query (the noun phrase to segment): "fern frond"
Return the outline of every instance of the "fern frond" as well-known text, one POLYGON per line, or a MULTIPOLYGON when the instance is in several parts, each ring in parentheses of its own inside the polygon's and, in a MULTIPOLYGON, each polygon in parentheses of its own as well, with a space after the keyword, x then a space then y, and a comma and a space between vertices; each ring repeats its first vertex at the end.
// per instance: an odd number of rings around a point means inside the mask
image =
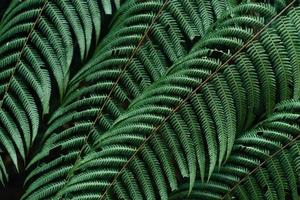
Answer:
POLYGON ((214 170, 210 182, 206 183, 198 180, 195 185, 194 191, 189 196, 189 183, 184 183, 178 187, 179 189, 170 195, 170 199, 211 199, 207 197, 207 193, 214 197, 213 199, 258 199, 290 199, 297 200, 299 196, 297 189, 299 185, 299 169, 295 168, 298 165, 300 156, 299 152, 300 142, 300 129, 298 119, 299 119, 300 101, 286 101, 276 107, 276 112, 252 129, 244 132, 237 138, 234 146, 233 151, 228 160, 223 166, 214 170))
MULTIPOLYGON (((63 106, 51 117, 51 124, 47 131, 45 144, 51 144, 51 148, 46 148, 33 159, 30 165, 31 166, 36 162, 48 156, 53 149, 59 148, 63 145, 62 151, 67 150, 71 156, 72 152, 63 148, 70 142, 74 142, 72 148, 79 153, 81 149, 87 146, 86 135, 93 135, 101 129, 106 130, 110 127, 113 121, 127 108, 128 104, 133 98, 137 96, 153 82, 157 80, 166 73, 167 65, 178 60, 186 54, 189 48, 187 44, 194 43, 199 39, 195 36, 203 36, 204 32, 201 27, 203 23, 196 15, 199 6, 196 1, 177 1, 171 4, 166 4, 166 8, 159 13, 160 6, 164 5, 162 1, 154 1, 138 2, 130 1, 121 7, 117 16, 111 29, 112 34, 109 34, 99 45, 99 47, 92 59, 70 82, 68 91, 63 106), (193 9, 194 14, 190 16, 186 8, 193 9), (72 135, 77 135, 72 140, 67 139, 72 135), (153 10, 160 14, 157 18, 153 10), (105 116, 100 115, 101 112, 106 112, 105 116), (94 126, 99 124, 101 127, 94 128, 94 126)), ((217 20, 214 17, 212 22, 206 22, 206 24, 210 24, 217 20)), ((207 1, 208 6, 213 6, 207 1)), ((70 176, 71 172, 65 175, 70 176)))
MULTIPOLYGON (((1 85, 0 90, 0 131, 1 138, 0 145, 5 155, 8 155, 7 159, 11 159, 16 169, 24 165, 27 159, 29 150, 33 143, 37 135, 42 115, 48 114, 51 95, 59 95, 61 99, 64 94, 69 80, 70 70, 70 65, 74 59, 74 55, 75 42, 79 44, 82 61, 87 56, 91 49, 91 43, 99 38, 100 30, 101 8, 97 1, 80 1, 82 0, 68 1, 27 0, 22 2, 18 1, 13 1, 5 13, 1 22, 0 31, 0 81, 1 85), (56 94, 56 88, 60 91, 56 94)), ((6 169, 1 166, 3 178, 6 173, 6 169)), ((108 8, 112 4, 107 1, 105 6, 108 8)))
MULTIPOLYGON (((216 165, 221 165, 225 159, 229 158, 236 132, 244 130, 245 126, 240 126, 236 113, 249 113, 253 115, 253 109, 257 110, 256 116, 260 116, 273 105, 272 101, 278 102, 274 95, 268 82, 253 91, 256 96, 265 95, 266 99, 259 99, 260 103, 258 107, 248 109, 249 102, 245 98, 247 91, 240 67, 236 63, 235 59, 229 64, 225 62, 232 55, 237 56, 242 53, 232 54, 237 50, 234 45, 237 41, 242 47, 253 35, 252 31, 257 23, 264 22, 256 13, 251 16, 247 13, 247 17, 252 19, 246 30, 247 34, 219 36, 226 33, 217 31, 211 36, 206 36, 198 43, 206 47, 207 51, 199 50, 203 55, 199 58, 196 50, 192 51, 185 61, 180 60, 169 72, 167 76, 153 84, 132 103, 128 111, 121 115, 127 105, 117 103, 125 100, 125 104, 131 101, 133 92, 126 92, 122 87, 134 91, 134 86, 129 85, 136 79, 128 78, 125 82, 128 68, 126 60, 119 59, 130 47, 107 53, 102 48, 95 59, 98 64, 89 63, 75 78, 76 82, 71 85, 71 91, 77 89, 82 77, 95 77, 91 79, 85 79, 84 84, 89 85, 78 91, 79 97, 72 92, 67 97, 64 105, 87 102, 91 98, 98 99, 96 108, 90 104, 83 104, 90 109, 86 113, 87 120, 79 121, 82 110, 70 109, 69 113, 74 112, 69 116, 64 114, 62 110, 57 112, 49 133, 54 134, 45 143, 48 148, 36 156, 32 163, 47 157, 51 149, 59 149, 65 159, 74 161, 66 163, 60 158, 47 162, 47 167, 38 167, 29 175, 27 182, 32 182, 23 198, 87 198, 98 199, 100 190, 103 198, 114 198, 112 191, 120 198, 147 194, 152 196, 166 198, 169 188, 176 189, 177 181, 176 171, 179 171, 182 177, 190 177, 190 189, 192 189, 199 163, 201 170, 201 174, 209 174, 206 178, 210 177, 216 165), (155 194, 147 187, 140 188, 143 193, 137 194, 129 189, 136 188, 134 178, 140 176, 130 167, 135 158, 141 159, 147 165, 148 173, 155 177, 156 184, 151 186, 157 190, 155 194), (103 70, 105 62, 100 65, 102 56, 117 52, 118 57, 117 64, 121 61, 125 62, 125 70, 119 69, 112 71, 103 70), (204 155, 196 155, 194 141, 190 138, 199 138, 200 136, 206 148, 201 150, 204 155), (189 106, 192 122, 193 126, 188 126, 187 122, 182 113, 185 106, 189 106), (53 184, 54 188, 50 192, 33 181, 37 177, 42 177, 43 184, 53 184), (214 40, 214 36, 227 40, 225 49, 218 50, 218 39, 214 40), (217 77, 207 79, 223 62, 226 70, 221 70, 217 77), (81 160, 83 155, 95 149, 89 145, 89 140, 98 142, 95 153, 90 153, 81 160), (66 169, 60 178, 51 176, 57 169, 66 169), (200 92, 192 92, 206 79, 206 84, 200 92), (67 128, 62 127, 62 119, 66 119, 72 123, 67 128), (186 97, 191 98, 181 106, 173 107, 181 104, 186 97), (107 76, 113 76, 116 81, 108 81, 107 76), (203 157, 209 158, 209 162, 202 162, 203 157), (195 65, 188 64, 191 57, 195 65), (200 119, 206 110, 208 114, 204 115, 205 119, 200 119), (108 132, 101 136, 102 132, 109 128, 108 132), (172 166, 175 162, 174 170, 165 166, 172 166), (77 184, 86 186, 80 190, 77 184), (95 75, 98 70, 104 75, 95 75), (199 121, 205 121, 205 128, 199 121), (223 134, 217 135, 215 130, 219 131, 223 134), (227 114, 232 121, 228 123, 227 114), (104 77, 100 83, 98 77, 104 77), (97 91, 109 91, 104 94, 97 91), (68 171, 70 163, 73 167, 68 171), (245 40, 245 35, 251 36, 245 40), (195 105, 197 101, 204 102, 195 105), (151 134, 157 131, 161 134, 151 134), (69 135, 74 135, 71 141, 69 135), (104 173, 109 168, 109 174, 104 173), (236 79, 229 81, 229 77, 236 79), (235 92, 232 88, 239 88, 235 92), (103 169, 103 173, 96 173, 103 169), (235 110, 236 105, 241 105, 235 110), (118 121, 113 121, 119 116, 118 121), (94 95, 88 95, 93 91, 94 95), (96 110, 100 111, 98 115, 96 110)), ((226 22, 231 19, 224 18, 224 29, 228 26, 232 29, 238 25, 226 22)), ((255 71, 261 68, 269 75, 266 64, 253 66, 255 71)), ((243 51, 246 57, 252 62, 251 52, 243 51)), ((171 49, 167 47, 163 51, 170 51, 167 62, 171 62, 171 49)), ((248 46, 262 45, 261 39, 248 46)), ((265 82, 258 77, 250 75, 253 80, 265 82)), ((264 56, 270 57, 266 51, 264 56)), ((247 20, 242 23, 241 29, 247 20)), ((252 120, 249 126, 254 125, 252 120)))

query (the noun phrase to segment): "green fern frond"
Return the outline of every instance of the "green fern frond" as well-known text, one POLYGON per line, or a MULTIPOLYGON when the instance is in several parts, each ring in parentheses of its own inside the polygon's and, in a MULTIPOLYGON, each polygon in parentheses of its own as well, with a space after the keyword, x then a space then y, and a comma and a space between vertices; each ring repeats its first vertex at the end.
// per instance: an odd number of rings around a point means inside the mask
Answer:
MULTIPOLYGON (((162 79, 156 82, 134 100, 128 111, 121 115, 135 95, 134 80, 126 70, 134 67, 127 68, 126 59, 119 59, 129 50, 136 52, 131 46, 108 52, 103 48, 96 53, 96 57, 71 81, 70 92, 66 98, 64 106, 68 106, 68 114, 64 115, 63 109, 54 114, 53 123, 48 130, 48 134, 55 135, 48 138, 45 144, 46 148, 32 160, 32 165, 39 160, 46 159, 51 151, 57 150, 61 152, 61 157, 47 162, 46 166, 36 167, 27 179, 28 183, 32 182, 23 198, 58 198, 99 199, 99 190, 104 198, 112 199, 117 197, 122 198, 139 197, 146 194, 155 197, 167 198, 170 186, 174 191, 177 187, 178 175, 174 172, 179 171, 182 177, 190 177, 190 192, 193 187, 197 172, 198 164, 202 175, 208 174, 205 178, 209 178, 217 165, 221 166, 224 161, 229 158, 236 134, 254 124, 254 117, 263 117, 263 113, 272 114, 274 108, 274 104, 281 101, 273 94, 279 89, 277 83, 272 83, 277 77, 274 68, 269 69, 269 52, 264 51, 260 59, 253 56, 256 51, 250 51, 249 48, 263 49, 264 45, 261 37, 251 44, 246 42, 253 37, 257 24, 266 23, 262 15, 258 18, 256 12, 252 15, 245 13, 246 18, 232 17, 223 19, 219 23, 233 30, 236 26, 245 30, 246 34, 237 35, 217 30, 210 36, 205 36, 195 47, 201 46, 201 50, 194 49, 187 58, 179 57, 178 62, 162 79), (149 174, 146 180, 151 180, 155 176, 155 184, 147 188, 145 183, 137 183, 134 178, 139 176, 132 165, 135 159, 141 159, 145 164, 149 174), (103 70, 105 65, 112 66, 101 60, 107 56, 115 55, 117 52, 117 57, 113 64, 125 63, 124 77, 122 69, 112 70, 103 70), (251 73, 239 65, 237 58, 242 54, 252 65, 251 73), (259 103, 248 102, 248 85, 244 82, 247 76, 251 83, 252 100, 257 96, 264 96, 258 99, 259 103), (245 122, 245 118, 237 118, 238 113, 247 113, 250 122, 240 124, 240 120, 245 122), (220 70, 216 77, 210 80, 210 76, 215 73, 220 65, 224 65, 226 70, 220 70), (242 47, 246 44, 251 47, 240 51, 232 44, 238 44, 242 47), (190 121, 185 118, 187 108, 192 109, 190 121), (98 140, 95 153, 94 148, 89 145, 89 141, 98 140), (196 155, 195 146, 202 148, 203 155, 196 155), (49 187, 40 187, 45 184, 50 184, 53 190, 49 191, 49 187), (79 82, 84 77, 90 78, 85 78, 81 89, 79 82), (224 45, 218 47, 218 42, 225 40, 224 45), (257 75, 258 70, 264 71, 265 75, 257 75), (72 122, 67 127, 63 127, 64 122, 72 122), (209 158, 208 163, 200 159, 204 157, 209 158), (103 135, 97 136, 109 128, 108 132, 103 135), (92 150, 82 161, 81 157, 92 150), (203 138, 196 141, 191 139, 199 137, 203 138), (61 173, 57 174, 56 169, 62 169, 61 173), (198 51, 202 52, 202 57, 198 57, 198 51), (199 82, 202 90, 198 94, 199 82), (194 61, 194 65, 188 64, 190 60, 194 61), (116 82, 107 79, 112 76, 116 82), (155 188, 156 193, 151 192, 151 188, 155 188), (97 115, 105 110, 106 114, 97 115), (194 125, 188 127, 188 121, 194 125), (260 63, 257 67, 252 63, 260 63), (91 102, 95 102, 96 106, 92 106, 91 102), (242 28, 249 22, 249 26, 242 28), (125 105, 118 103, 124 101, 125 105), (255 82, 260 83, 256 87, 255 82), (37 183, 41 180, 43 184, 37 183)), ((173 53, 167 41, 161 41, 165 46, 162 50, 169 52, 165 62, 171 62, 173 53)), ((291 98, 293 88, 287 93, 286 99, 291 98)), ((274 66, 289 71, 276 62, 274 66)), ((265 32, 276 29, 274 24, 265 32)), ((188 24, 182 17, 183 25, 188 24)), ((295 26, 290 31, 297 32, 295 26)), ((286 73, 290 75, 287 79, 291 79, 292 73, 286 73)), ((294 69, 295 64, 288 67, 294 69)), ((141 51, 146 46, 142 44, 141 51)), ((294 55, 289 54, 289 59, 294 55)), ((286 46, 278 46, 286 49, 286 46)))
MULTIPOLYGON (((204 23, 194 15, 190 17, 185 8, 192 8, 194 12, 198 12, 198 3, 195 1, 177 1, 171 4, 165 4, 161 1, 150 1, 140 2, 130 1, 123 6, 119 11, 111 29, 112 34, 109 34, 100 44, 95 54, 87 64, 71 81, 63 105, 52 117, 50 121, 51 123, 47 131, 45 145, 49 144, 50 148, 46 148, 34 158, 29 166, 32 166, 35 162, 46 158, 55 149, 59 148, 63 152, 67 150, 66 157, 70 157, 73 152, 78 152, 85 147, 87 142, 86 135, 97 135, 100 129, 107 130, 118 116, 127 108, 128 104, 133 98, 137 96, 153 82, 157 80, 165 74, 168 65, 186 55, 189 48, 184 42, 189 43, 194 43, 199 39, 195 37, 204 33, 200 25, 204 23), (101 112, 107 112, 107 114, 97 117, 101 112), (68 149, 71 142, 73 150, 68 149), (166 6, 160 13, 161 6, 166 6), (97 129, 93 128, 94 125, 100 126, 97 129), (154 10, 160 16, 155 16, 154 10)), ((54 162, 53 169, 64 163, 58 163, 54 162)), ((39 169, 32 174, 40 173, 39 169)), ((65 175, 70 176, 72 171, 65 175)), ((207 2, 210 7, 213 6, 207 2)))
POLYGON ((169 199, 240 199, 244 200, 252 199, 256 200, 265 199, 290 199, 297 200, 299 196, 297 189, 299 185, 299 169, 295 168, 299 165, 300 153, 299 152, 300 142, 300 132, 299 121, 300 101, 288 101, 282 103, 276 107, 276 112, 252 129, 241 134, 236 140, 233 151, 228 160, 223 166, 214 170, 210 182, 206 183, 198 180, 192 193, 189 196, 189 183, 184 183, 180 185, 178 190, 171 194, 169 199))
MULTIPOLYGON (((76 44, 79 44, 82 62, 91 50, 91 42, 99 39, 101 22, 101 8, 97 1, 82 1, 78 0, 72 1, 65 1, 29 0, 27 1, 12 1, 9 7, 5 13, 1 22, 0 31, 0 81, 1 85, 0 90, 0 135, 1 139, 0 144, 2 151, 5 152, 12 161, 17 170, 26 162, 28 155, 29 149, 32 145, 37 135, 42 115, 48 114, 51 95, 57 95, 54 88, 58 87, 60 99, 65 94, 70 74, 70 66, 75 56, 74 51, 76 44)), ((1 163, 0 167, 2 172, 1 176, 6 177, 6 170, 1 159, 1 163)), ((107 10, 113 4, 107 0, 105 6, 107 10)), ((1 180, 3 183, 6 178, 1 180)))

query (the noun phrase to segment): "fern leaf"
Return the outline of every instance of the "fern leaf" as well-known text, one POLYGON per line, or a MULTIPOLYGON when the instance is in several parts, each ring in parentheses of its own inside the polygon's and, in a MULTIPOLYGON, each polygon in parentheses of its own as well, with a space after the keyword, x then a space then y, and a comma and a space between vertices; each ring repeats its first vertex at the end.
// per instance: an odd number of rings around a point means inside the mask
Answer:
MULTIPOLYGON (((161 161, 161 153, 152 148, 158 146, 157 140, 151 132, 159 132, 158 137, 161 141, 165 137, 169 139, 166 146, 168 151, 172 152, 168 162, 175 162, 175 168, 183 177, 190 176, 190 189, 193 188, 194 167, 197 162, 191 142, 189 128, 184 120, 179 120, 176 111, 180 111, 184 106, 195 107, 189 99, 194 93, 198 93, 199 83, 208 82, 195 98, 202 97, 212 114, 206 118, 215 129, 221 131, 222 135, 213 140, 217 141, 217 153, 212 153, 209 157, 219 161, 219 165, 230 154, 235 136, 236 130, 229 133, 228 130, 236 129, 237 125, 236 113, 232 106, 233 95, 243 97, 243 95, 236 95, 232 90, 229 83, 222 87, 221 91, 232 91, 218 94, 210 91, 219 91, 220 82, 229 82, 225 76, 223 81, 221 77, 213 77, 219 81, 211 81, 209 77, 217 70, 220 63, 230 69, 235 67, 235 71, 239 71, 239 66, 235 64, 235 58, 229 66, 226 60, 237 50, 235 44, 242 46, 247 42, 244 35, 236 35, 224 36, 217 32, 200 40, 198 47, 210 50, 199 59, 196 47, 191 53, 192 57, 197 63, 188 67, 188 62, 179 61, 178 65, 168 72, 168 75, 156 82, 130 104, 129 111, 121 115, 122 111, 128 107, 118 104, 114 104, 115 99, 122 101, 133 98, 126 98, 126 93, 122 88, 124 84, 127 88, 132 82, 126 81, 119 84, 118 80, 127 79, 118 75, 123 72, 119 69, 116 76, 117 84, 113 81, 109 81, 105 78, 105 83, 100 84, 96 79, 90 79, 91 86, 81 90, 80 95, 87 95, 90 91, 103 90, 113 86, 114 90, 107 90, 110 98, 111 91, 115 93, 112 99, 106 99, 107 95, 101 95, 98 104, 105 105, 97 111, 107 110, 113 115, 105 114, 98 116, 93 107, 90 115, 96 116, 96 120, 93 124, 90 119, 85 124, 93 128, 81 127, 80 131, 88 130, 88 137, 76 134, 78 140, 69 147, 66 134, 73 134, 82 124, 73 125, 54 138, 50 136, 47 144, 62 148, 66 154, 65 159, 74 159, 69 153, 71 148, 78 154, 71 170, 60 178, 65 184, 55 188, 59 193, 43 193, 45 198, 72 198, 77 195, 90 194, 90 198, 99 198, 95 195, 102 191, 100 198, 113 198, 115 193, 119 198, 128 198, 141 195, 133 192, 125 182, 132 178, 130 174, 133 173, 131 162, 137 157, 141 158, 145 151, 152 157, 151 161, 142 160, 149 166, 152 161, 167 163, 166 161, 161 161), (83 183, 73 174, 82 174, 91 176, 95 171, 104 170, 108 165, 116 171, 103 178, 95 175, 95 177, 86 181, 88 187, 79 192, 76 185, 83 183), (233 112, 230 116, 231 122, 225 123, 226 117, 224 110, 233 112), (88 140, 97 140, 97 146, 90 145, 88 140), (224 45, 219 51, 218 41, 222 41, 224 45), (88 152, 92 152, 82 159, 81 156, 88 152), (109 127, 109 131, 102 135, 100 134, 109 127), (182 130, 188 130, 186 135, 182 135, 182 130), (176 145, 168 146, 171 142, 176 145), (172 129, 168 132, 164 128, 172 129), (205 94, 204 90, 210 90, 205 94), (220 102, 224 102, 224 108, 220 102), (231 141, 226 140, 231 137, 231 141), (174 119, 175 123, 171 123, 174 119)), ((259 81, 267 83, 258 85, 263 89, 254 91, 255 95, 265 96, 268 101, 254 108, 258 112, 254 115, 261 116, 266 112, 275 109, 271 101, 278 102, 269 86, 269 76, 259 81)), ((245 18, 236 17, 237 21, 224 19, 224 28, 228 26, 232 29, 237 24, 248 24, 246 31, 258 26, 263 27, 263 16, 257 17, 256 13, 252 16, 247 13, 245 18)), ((170 184, 163 178, 169 176, 160 176, 156 175, 155 178, 158 194, 151 195, 157 195, 165 199, 170 184)), ((91 77, 96 77, 93 73, 97 72, 99 65, 90 62, 78 75, 74 80, 79 80, 91 73, 91 77)), ((40 185, 34 184, 22 198, 31 198, 38 197, 40 185)), ((64 168, 65 164, 56 159, 50 163, 55 164, 49 174, 57 168, 64 168)), ((154 174, 162 171, 157 167, 147 167, 149 174, 154 174)), ((69 100, 67 97, 66 105, 75 100, 76 96, 71 91, 69 100)), ((46 171, 44 167, 39 167, 32 174, 42 174, 46 171)), ((59 127, 64 115, 60 110, 56 116, 61 118, 56 122, 59 127)), ((35 161, 48 155, 49 151, 47 150, 37 156, 35 161)), ((97 54, 99 64, 105 51, 101 49, 97 54)), ((258 38, 253 44, 249 44, 250 48, 256 45, 264 46, 258 38)), ((174 53, 170 53, 173 49, 165 48, 170 61, 174 53)), ((239 87, 245 87, 244 77, 239 73, 241 81, 239 87)), ((244 98, 238 102, 247 102, 243 108, 247 114, 248 102, 244 98)), ((48 183, 56 184, 57 180, 48 176, 48 183)), ((263 70, 267 65, 257 65, 254 70, 263 70)), ((215 167, 213 163, 210 168, 206 166, 211 172, 206 178, 211 176, 215 167)), ((245 49, 245 56, 254 63, 253 59, 245 49)), ((149 193, 149 189, 143 188, 141 196, 149 193)), ((228 74, 226 70, 220 70, 218 74, 228 74)), ((205 137, 209 134, 205 128, 202 132, 205 137)), ((194 112, 193 116, 200 116, 204 113, 194 112)), ((57 124, 51 127, 51 132, 55 132, 57 124)), ((78 87, 78 83, 71 85, 72 90, 78 87)), ((203 128, 196 119, 193 123, 203 128)), ((129 89, 134 91, 134 87, 130 85, 129 89)), ((246 35, 253 35, 250 30, 246 35)), ((206 149, 214 148, 206 145, 206 149)), ((259 77, 253 77, 257 82, 259 77)), ((79 117, 76 110, 74 115, 79 117)), ((137 187, 131 184, 132 189, 137 187)), ((265 56, 269 56, 268 51, 265 56)), ((242 131, 246 127, 241 127, 242 131)))
MULTIPOLYGON (((127 108, 129 103, 152 83, 165 75, 169 64, 178 60, 188 53, 189 45, 197 42, 202 35, 201 28, 202 21, 199 21, 195 14, 191 17, 185 8, 192 8, 194 13, 198 13, 198 4, 192 0, 190 5, 185 1, 179 0, 171 4, 166 4, 166 7, 160 12, 160 8, 164 2, 160 1, 129 1, 120 8, 119 13, 113 21, 113 25, 110 30, 111 34, 107 35, 104 40, 100 43, 94 55, 91 59, 76 75, 70 82, 67 93, 60 109, 52 115, 49 127, 46 134, 44 143, 52 147, 43 149, 32 161, 29 165, 30 168, 38 161, 42 159, 47 159, 52 150, 59 148, 62 152, 66 152, 66 159, 74 159, 73 164, 77 161, 71 154, 77 151, 79 153, 88 146, 86 136, 95 137, 101 132, 110 128, 114 120, 127 108), (68 149, 71 145, 74 148, 72 152, 68 149), (99 115, 100 111, 108 114, 99 115), (72 135, 76 136, 71 139, 67 138, 72 135), (157 18, 156 13, 160 13, 157 18)), ((181 160, 183 170, 188 166, 186 162, 196 164, 195 156, 191 156, 187 161, 181 160)), ((174 170, 168 170, 169 175, 172 187, 176 187, 173 176, 174 170)), ((64 163, 59 159, 51 165, 55 169, 64 163)), ((73 170, 62 176, 68 177, 72 176, 73 170)), ((193 151, 191 146, 186 146, 186 151, 193 151)), ((189 134, 183 138, 190 142, 189 134)), ((177 141, 169 141, 179 145, 181 144, 177 141)), ((32 173, 42 173, 42 169, 32 173)), ((121 194, 123 190, 120 186, 118 190, 121 194)), ((31 186, 28 193, 34 190, 31 186)), ((213 6, 208 1, 209 7, 213 6)), ((194 173, 196 168, 193 166, 194 173)), ((215 22, 218 19, 213 18, 215 22)), ((167 194, 162 191, 161 194, 167 194)), ((171 165, 169 161, 167 163, 171 165)))
MULTIPOLYGON (((299 174, 296 168, 299 157, 299 136, 300 131, 297 119, 299 116, 299 100, 293 100, 291 101, 285 101, 276 106, 278 110, 256 126, 250 130, 244 132, 237 138, 233 148, 234 149, 228 160, 228 162, 213 172, 210 182, 204 183, 200 181, 196 181, 195 190, 190 194, 189 198, 195 198, 208 199, 205 194, 209 193, 217 199, 230 199, 234 198, 241 199, 298 199, 299 195, 297 189, 299 182, 299 174), (221 185, 224 189, 220 190, 221 185)), ((189 191, 189 184, 186 182, 179 186, 178 190, 171 194, 170 199, 184 199, 188 198, 189 191)))
MULTIPOLYGON (((50 100, 53 101, 52 95, 57 95, 61 98, 65 94, 70 74, 70 66, 76 55, 74 51, 77 41, 80 47, 81 61, 87 56, 91 49, 91 44, 93 40, 97 40, 100 34, 99 23, 101 8, 97 1, 67 1, 27 0, 29 1, 13 1, 5 13, 1 22, 0 35, 0 80, 1 84, 0 91, 0 113, 1 139, 0 144, 3 148, 6 159, 11 159, 14 165, 17 170, 26 163, 30 148, 37 137, 40 125, 43 115, 48 114, 50 110, 50 100), (56 94, 56 88, 58 88, 58 94, 56 94), (92 32, 96 33, 95 37, 92 32)), ((1 165, 2 178, 6 177, 6 169, 1 165)), ((7 180, 1 179, 2 183, 7 180)))

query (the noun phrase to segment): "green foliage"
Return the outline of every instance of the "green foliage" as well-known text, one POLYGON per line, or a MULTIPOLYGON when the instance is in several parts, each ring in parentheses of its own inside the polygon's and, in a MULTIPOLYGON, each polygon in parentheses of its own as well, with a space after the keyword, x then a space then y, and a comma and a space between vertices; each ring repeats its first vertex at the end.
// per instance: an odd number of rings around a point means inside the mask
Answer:
MULTIPOLYGON (((276 107, 276 111, 271 115, 253 128, 244 132, 236 139, 232 153, 225 164, 219 168, 215 169, 211 177, 210 182, 202 182, 199 180, 188 199, 231 199, 234 197, 238 199, 291 199, 298 200, 297 185, 299 182, 300 146, 299 137, 300 137, 299 116, 300 106, 299 101, 288 101, 280 104, 276 107)), ((188 197, 189 184, 184 182, 177 191, 170 195, 170 199, 183 199, 188 197)))
MULTIPOLYGON (((41 160, 50 160, 47 163, 47 168, 37 168, 28 178, 44 172, 55 173, 57 168, 62 169, 57 184, 57 189, 64 186, 62 180, 71 175, 72 171, 69 164, 74 165, 77 159, 77 154, 81 152, 83 148, 87 147, 87 137, 98 133, 98 131, 103 132, 111 126, 113 122, 128 106, 132 99, 141 94, 150 84, 166 74, 167 67, 188 53, 188 43, 196 43, 199 39, 194 38, 196 33, 201 38, 200 29, 203 23, 211 24, 218 19, 212 17, 218 15, 213 12, 213 5, 207 2, 206 3, 209 8, 206 12, 211 10, 210 17, 202 23, 200 18, 188 18, 188 14, 183 6, 189 6, 186 1, 180 1, 176 4, 167 4, 161 1, 129 1, 119 10, 109 33, 100 44, 94 56, 77 74, 70 82, 68 91, 61 107, 51 117, 50 124, 45 136, 45 148, 31 161, 30 166, 41 160), (57 159, 48 159, 49 155, 58 151, 61 153, 57 155, 57 159), (159 13, 162 9, 161 15, 157 18, 155 13, 159 13), (71 160, 67 164, 64 159, 71 160), (143 34, 147 32, 147 39, 143 34), (180 20, 183 15, 186 19, 180 20), (175 18, 170 14, 175 13, 175 18), (105 111, 105 115, 99 114, 105 111), (93 127, 97 124, 97 130, 93 127), (176 14, 179 9, 181 12, 176 14)), ((203 2, 199 1, 189 1, 191 7, 193 4, 195 12, 203 6, 203 2)), ((51 181, 47 177, 47 181, 51 181)))
MULTIPOLYGON (((202 0, 129 0, 125 2, 102 0, 80 0, 52 1, 28 0, 23 2, 13 1, 5 13, 0 26, 0 75, 2 99, 0 105, 0 147, 19 170, 22 160, 27 172, 22 199, 190 199, 298 199, 300 155, 300 126, 300 8, 297 1, 279 0, 274 1, 202 0), (109 25, 102 21, 107 14, 112 14, 116 10, 109 25), (103 25, 109 27, 106 35, 101 34, 103 25), (34 140, 38 136, 38 146, 31 150, 34 140), (52 103, 54 96, 60 97, 59 103, 52 103), (28 156, 29 151, 38 152, 28 156), (49 113, 50 118, 43 119, 49 113)), ((3 183, 8 179, 7 164, 0 158, 0 179, 3 183)))
MULTIPOLYGON (((49 110, 51 95, 63 97, 68 83, 70 72, 70 65, 75 55, 74 50, 78 44, 82 61, 87 56, 91 46, 91 41, 99 39, 100 31, 101 8, 97 1, 58 1, 29 0, 24 2, 16 1, 12 1, 5 13, 1 22, 0 31, 0 83, 1 81, 0 92, 1 99, 0 102, 0 143, 2 152, 8 155, 14 164, 17 171, 28 156, 29 150, 37 136, 42 115, 47 114, 49 110), (58 91, 51 89, 57 87, 58 91)), ((0 165, 1 177, 1 182, 8 178, 4 164, 0 165)), ((105 1, 104 7, 107 12, 111 12, 111 6, 110 1, 105 1)), ((3 163, 2 157, 0 163, 3 163)))

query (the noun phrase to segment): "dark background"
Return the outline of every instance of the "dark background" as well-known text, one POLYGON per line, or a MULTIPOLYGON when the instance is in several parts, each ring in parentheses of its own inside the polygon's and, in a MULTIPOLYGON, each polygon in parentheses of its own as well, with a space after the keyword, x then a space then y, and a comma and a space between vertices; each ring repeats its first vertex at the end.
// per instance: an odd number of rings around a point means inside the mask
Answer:
POLYGON ((12 0, 0 0, 0 17, 2 20, 2 15, 4 14, 5 10, 8 6, 11 1, 12 0))

